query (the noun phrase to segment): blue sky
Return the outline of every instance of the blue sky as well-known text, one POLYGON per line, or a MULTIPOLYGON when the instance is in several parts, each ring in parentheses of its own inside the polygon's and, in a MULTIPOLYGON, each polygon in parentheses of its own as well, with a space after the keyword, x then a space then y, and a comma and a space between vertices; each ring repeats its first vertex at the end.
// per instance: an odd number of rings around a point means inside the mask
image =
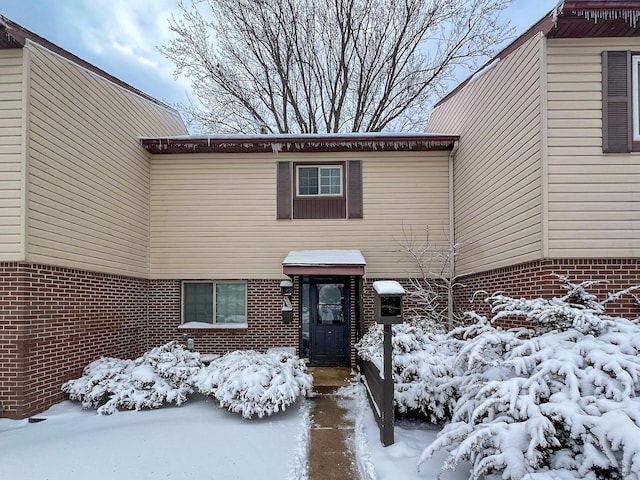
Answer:
MULTIPOLYGON (((187 102, 190 91, 188 79, 173 80, 173 64, 157 51, 157 46, 168 43, 172 36, 167 24, 171 14, 179 15, 178 0, 0 0, 0 14, 82 58, 135 87, 159 99, 171 104, 187 102)), ((516 34, 522 33, 556 5, 559 0, 514 0, 505 14, 516 30, 516 34)))

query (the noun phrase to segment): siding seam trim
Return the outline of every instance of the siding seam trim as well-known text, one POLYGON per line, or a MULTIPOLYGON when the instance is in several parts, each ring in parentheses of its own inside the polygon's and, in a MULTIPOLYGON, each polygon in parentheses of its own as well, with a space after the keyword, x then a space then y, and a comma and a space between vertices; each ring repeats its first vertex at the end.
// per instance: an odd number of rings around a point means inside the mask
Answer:
POLYGON ((21 210, 20 214, 21 230, 20 234, 21 240, 20 253, 21 261, 28 261, 29 253, 29 212, 30 158, 30 152, 31 90, 31 55, 28 48, 22 48, 22 113, 21 172, 21 195, 20 206, 21 210))
POLYGON ((541 214, 542 258, 548 258, 549 254, 549 171, 548 144, 548 74, 547 63, 548 59, 547 54, 547 39, 541 34, 540 61, 540 121, 541 143, 541 203, 542 210, 541 214))

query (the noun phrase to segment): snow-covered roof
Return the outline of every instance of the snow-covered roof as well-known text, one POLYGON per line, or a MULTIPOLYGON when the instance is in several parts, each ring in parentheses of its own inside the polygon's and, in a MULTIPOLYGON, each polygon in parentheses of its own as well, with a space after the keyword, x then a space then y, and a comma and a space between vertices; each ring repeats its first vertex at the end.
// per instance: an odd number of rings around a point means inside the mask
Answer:
POLYGON ((288 275, 303 275, 320 274, 343 275, 363 275, 366 261, 360 250, 304 250, 300 251, 290 251, 282 263, 283 267, 284 273, 288 275))
POLYGON ((340 151, 414 151, 451 150, 458 139, 458 135, 435 133, 394 133, 369 132, 365 133, 286 134, 234 135, 191 135, 164 137, 141 137, 140 141, 144 148, 154 154, 189 153, 206 153, 225 152, 229 153, 246 152, 293 152, 308 151, 317 152, 340 151))
POLYGON ((383 280, 379 281, 374 281, 373 286, 374 290, 380 295, 403 295, 406 293, 404 289, 397 281, 391 280, 383 280))

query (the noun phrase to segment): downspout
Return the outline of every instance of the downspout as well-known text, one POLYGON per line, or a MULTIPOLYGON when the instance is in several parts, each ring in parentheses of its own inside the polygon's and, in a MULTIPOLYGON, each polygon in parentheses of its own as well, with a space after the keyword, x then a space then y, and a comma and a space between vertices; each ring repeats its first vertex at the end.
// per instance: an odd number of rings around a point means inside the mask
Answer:
POLYGON ((447 312, 449 327, 453 328, 454 298, 453 289, 455 282, 456 275, 455 264, 456 250, 455 227, 454 181, 454 159, 459 147, 459 141, 455 141, 454 145, 449 155, 448 175, 449 203, 449 287, 447 290, 447 312))

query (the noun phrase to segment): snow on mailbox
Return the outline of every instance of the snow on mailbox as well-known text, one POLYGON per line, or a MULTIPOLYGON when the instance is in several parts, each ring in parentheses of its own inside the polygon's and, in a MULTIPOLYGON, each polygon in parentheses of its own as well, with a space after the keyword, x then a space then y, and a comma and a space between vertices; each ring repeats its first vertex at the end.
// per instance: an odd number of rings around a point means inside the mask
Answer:
POLYGON ((375 319, 377 323, 384 324, 393 324, 402 323, 403 319, 403 297, 406 293, 403 287, 396 281, 384 280, 386 281, 377 281, 373 283, 373 287, 376 293, 375 300, 375 319))

